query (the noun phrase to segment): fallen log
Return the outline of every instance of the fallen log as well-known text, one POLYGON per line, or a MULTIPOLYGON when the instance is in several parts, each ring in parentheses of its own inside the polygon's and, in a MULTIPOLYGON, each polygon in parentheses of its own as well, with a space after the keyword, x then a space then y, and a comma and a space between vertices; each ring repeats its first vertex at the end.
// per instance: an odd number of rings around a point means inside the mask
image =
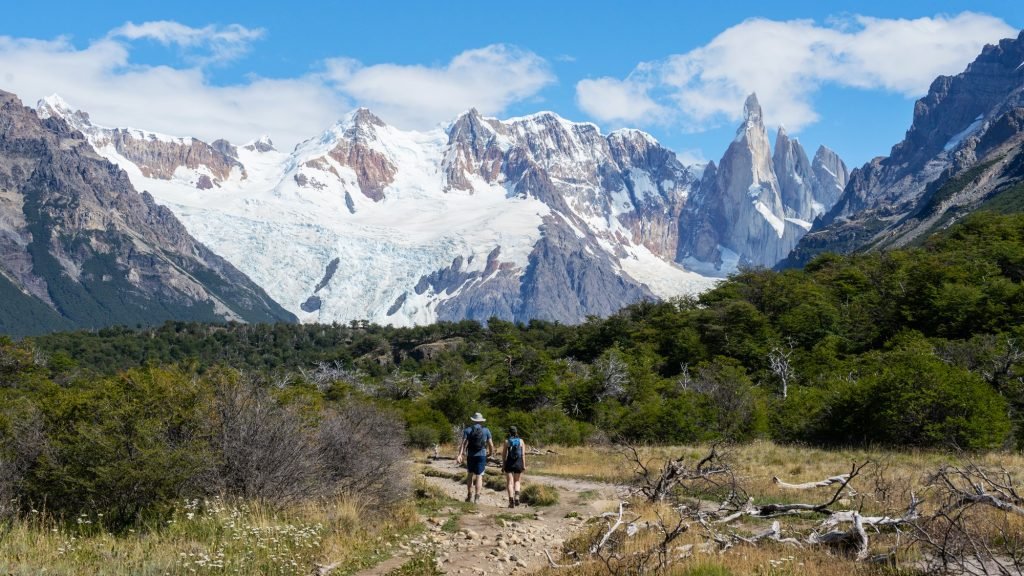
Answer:
POLYGON ((822 522, 819 529, 826 529, 835 527, 843 523, 854 523, 859 516, 861 524, 879 529, 890 527, 897 527, 910 524, 920 519, 920 514, 917 508, 922 501, 911 493, 911 501, 906 511, 898 517, 882 516, 861 516, 855 511, 839 511, 832 514, 822 522))
POLYGON ((840 474, 842 475, 833 476, 820 481, 795 484, 788 483, 783 481, 776 476, 771 479, 773 483, 780 488, 792 490, 804 490, 829 486, 842 483, 849 479, 849 474, 840 474))

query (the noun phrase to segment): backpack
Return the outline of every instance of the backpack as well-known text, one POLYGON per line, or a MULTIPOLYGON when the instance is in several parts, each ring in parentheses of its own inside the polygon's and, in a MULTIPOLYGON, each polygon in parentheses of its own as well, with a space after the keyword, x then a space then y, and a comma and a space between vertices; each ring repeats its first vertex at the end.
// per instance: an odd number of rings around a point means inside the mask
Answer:
POLYGON ((509 446, 506 458, 506 462, 508 466, 514 465, 520 461, 522 445, 520 438, 511 438, 509 441, 509 446))
POLYGON ((486 449, 486 439, 483 427, 481 426, 474 426, 471 431, 468 437, 468 450, 469 454, 475 454, 486 449))

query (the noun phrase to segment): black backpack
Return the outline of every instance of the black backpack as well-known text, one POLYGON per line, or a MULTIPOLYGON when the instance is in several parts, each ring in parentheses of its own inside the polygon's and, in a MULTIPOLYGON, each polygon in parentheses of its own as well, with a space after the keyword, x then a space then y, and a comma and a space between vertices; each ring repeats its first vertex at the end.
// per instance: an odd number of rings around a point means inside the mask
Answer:
POLYGON ((478 425, 472 428, 468 438, 468 452, 471 454, 475 454, 486 449, 486 439, 483 427, 478 425))

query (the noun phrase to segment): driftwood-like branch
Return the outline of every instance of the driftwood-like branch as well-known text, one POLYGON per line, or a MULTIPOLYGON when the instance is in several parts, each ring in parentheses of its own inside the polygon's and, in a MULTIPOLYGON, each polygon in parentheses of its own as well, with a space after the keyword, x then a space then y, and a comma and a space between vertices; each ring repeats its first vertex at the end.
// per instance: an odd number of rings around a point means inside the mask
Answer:
POLYGON ((784 504, 767 504, 755 507, 757 513, 753 515, 763 517, 772 517, 797 512, 807 512, 822 513, 831 515, 833 513, 830 508, 840 497, 851 481, 858 476, 861 471, 870 461, 866 461, 862 464, 853 463, 851 471, 842 481, 830 500, 824 503, 818 504, 806 504, 802 503, 784 504))
POLYGON ((1015 515, 1024 516, 1024 498, 1018 492, 1015 482, 1006 470, 993 471, 987 470, 969 461, 964 467, 948 466, 942 467, 932 476, 931 483, 943 487, 948 499, 941 512, 950 513, 977 504, 986 505, 1015 515))
POLYGON ((663 501, 676 489, 689 483, 702 482, 712 482, 714 477, 731 473, 731 469, 721 461, 721 456, 716 445, 692 468, 687 465, 683 457, 669 460, 657 471, 653 470, 641 457, 638 450, 634 446, 626 445, 627 458, 634 467, 639 489, 651 502, 663 501))
MULTIPOLYGON (((759 505, 755 505, 751 497, 742 508, 733 510, 715 522, 721 524, 732 522, 740 517, 747 516, 766 518, 770 518, 807 512, 832 515, 833 511, 830 508, 840 497, 849 484, 869 462, 867 460, 862 464, 853 463, 851 473, 843 475, 838 487, 831 499, 826 502, 818 504, 800 503, 771 503, 759 505)), ((720 513, 729 512, 728 508, 723 507, 720 513)))
POLYGON ((855 511, 843 511, 835 512, 823 521, 819 528, 824 529, 832 528, 844 523, 854 523, 858 517, 863 525, 879 529, 892 527, 897 528, 905 525, 909 525, 922 518, 917 508, 922 501, 911 492, 911 501, 906 512, 897 517, 883 516, 861 516, 855 511))
POLYGON ((596 554, 604 546, 615 531, 624 524, 622 517, 623 517, 624 508, 626 504, 625 502, 620 502, 618 515, 615 521, 606 533, 596 545, 590 549, 591 554, 596 554))
POLYGON ((869 541, 860 513, 852 512, 853 525, 848 531, 831 531, 821 534, 814 531, 807 540, 810 545, 826 545, 840 548, 856 550, 855 560, 862 561, 869 557, 869 541))
POLYGON ((795 484, 788 483, 783 481, 776 476, 772 478, 772 482, 779 488, 793 490, 804 490, 829 486, 846 482, 849 478, 849 474, 843 474, 824 479, 820 481, 795 484))

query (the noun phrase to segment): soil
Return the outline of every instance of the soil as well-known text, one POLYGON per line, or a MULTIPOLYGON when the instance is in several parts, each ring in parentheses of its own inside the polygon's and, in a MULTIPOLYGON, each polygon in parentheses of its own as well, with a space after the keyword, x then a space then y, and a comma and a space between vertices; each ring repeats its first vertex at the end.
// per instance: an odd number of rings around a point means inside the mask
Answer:
MULTIPOLYGON (((523 505, 509 509, 507 493, 484 488, 478 505, 451 506, 423 519, 427 532, 397 545, 396 555, 371 568, 360 572, 355 576, 384 576, 400 567, 412 557, 423 551, 433 551, 440 571, 449 575, 528 574, 548 565, 546 550, 555 558, 560 557, 562 544, 583 528, 587 521, 615 507, 626 490, 620 486, 579 479, 525 474, 522 478, 523 487, 533 483, 551 486, 559 491, 559 503, 553 506, 539 507, 523 505)), ((466 498, 466 484, 447 478, 422 475, 428 469, 451 475, 465 472, 451 460, 431 460, 417 465, 423 478, 458 503, 466 498)))

